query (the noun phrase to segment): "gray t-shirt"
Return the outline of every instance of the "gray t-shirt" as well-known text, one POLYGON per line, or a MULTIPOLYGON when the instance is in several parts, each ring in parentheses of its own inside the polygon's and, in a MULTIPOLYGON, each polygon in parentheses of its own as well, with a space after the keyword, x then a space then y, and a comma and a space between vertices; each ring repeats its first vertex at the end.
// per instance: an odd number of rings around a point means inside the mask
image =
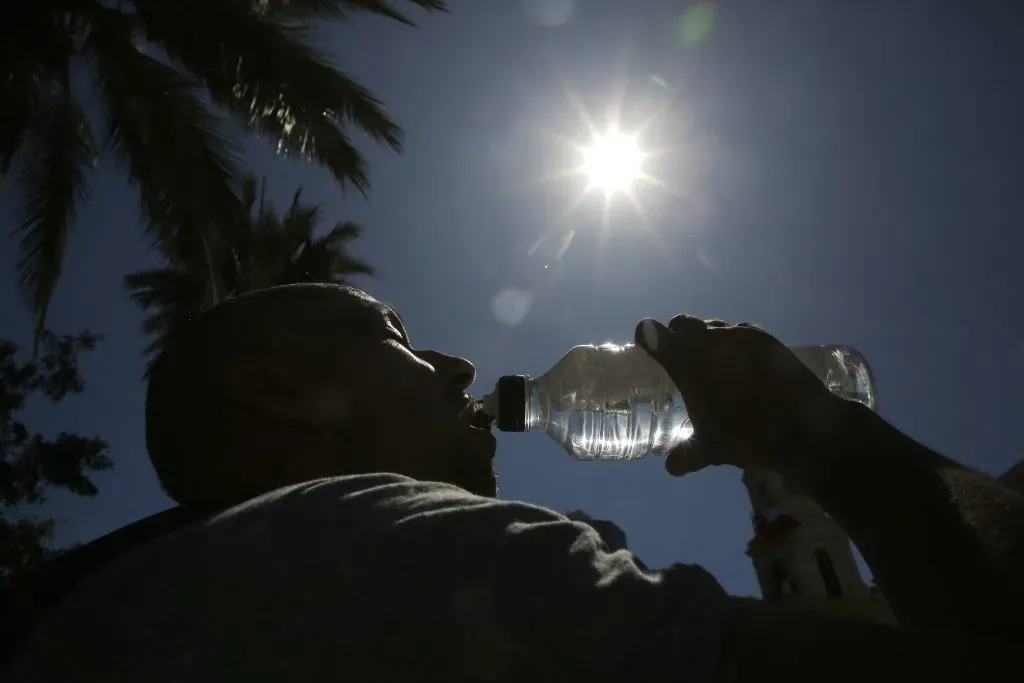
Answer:
POLYGON ((398 475, 378 474, 325 479, 281 489, 134 549, 89 577, 47 616, 5 677, 9 683, 142 682, 223 683, 229 681, 461 682, 704 681, 714 666, 729 619, 725 592, 705 570, 692 565, 675 565, 662 572, 644 571, 628 551, 609 552, 591 527, 530 504, 481 498, 449 485, 416 481, 398 475))

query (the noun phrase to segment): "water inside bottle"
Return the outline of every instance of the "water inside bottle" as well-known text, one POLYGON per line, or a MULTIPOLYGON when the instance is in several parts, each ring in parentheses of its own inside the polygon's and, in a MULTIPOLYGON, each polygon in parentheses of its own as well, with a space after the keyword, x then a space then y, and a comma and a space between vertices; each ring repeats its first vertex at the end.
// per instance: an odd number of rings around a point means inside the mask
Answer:
POLYGON ((681 395, 669 376, 646 352, 632 344, 621 345, 605 344, 601 346, 582 346, 572 349, 562 361, 538 382, 540 410, 538 417, 548 434, 558 439, 573 456, 582 460, 626 460, 639 458, 650 452, 664 452, 689 437, 693 430, 687 418, 681 395))

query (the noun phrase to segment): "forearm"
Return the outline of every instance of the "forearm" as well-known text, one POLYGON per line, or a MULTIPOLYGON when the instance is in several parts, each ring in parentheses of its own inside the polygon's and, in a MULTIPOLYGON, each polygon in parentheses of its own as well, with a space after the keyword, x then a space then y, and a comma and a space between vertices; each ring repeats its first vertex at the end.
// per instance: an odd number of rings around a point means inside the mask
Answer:
POLYGON ((1001 679, 1016 666, 1016 648, 1011 641, 964 634, 933 634, 809 612, 780 603, 735 598, 733 606, 736 616, 712 680, 716 683, 745 683, 749 681, 828 681, 832 683, 875 681, 909 681, 926 680, 932 683, 1001 679))
POLYGON ((1024 590, 1024 497, 922 446, 859 404, 841 402, 828 437, 812 440, 799 474, 789 473, 819 505, 847 531, 863 555, 901 625, 933 629, 979 630, 1024 633, 1024 590))

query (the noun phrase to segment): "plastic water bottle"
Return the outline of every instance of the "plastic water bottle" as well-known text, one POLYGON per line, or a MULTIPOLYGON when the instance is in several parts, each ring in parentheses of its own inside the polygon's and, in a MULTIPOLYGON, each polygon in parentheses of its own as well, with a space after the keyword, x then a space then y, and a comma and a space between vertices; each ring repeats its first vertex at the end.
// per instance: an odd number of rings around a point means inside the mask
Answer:
MULTIPOLYGON (((574 457, 581 460, 632 460, 653 452, 664 454, 693 433, 680 392, 665 370, 642 349, 631 344, 576 345, 543 376, 509 375, 500 377, 494 392, 483 397, 483 410, 496 418, 497 429, 507 432, 542 430, 559 443, 574 457)), ((789 349, 819 377, 828 389, 841 397, 856 400, 876 410, 876 393, 871 369, 862 354, 849 346, 800 346, 789 349)))

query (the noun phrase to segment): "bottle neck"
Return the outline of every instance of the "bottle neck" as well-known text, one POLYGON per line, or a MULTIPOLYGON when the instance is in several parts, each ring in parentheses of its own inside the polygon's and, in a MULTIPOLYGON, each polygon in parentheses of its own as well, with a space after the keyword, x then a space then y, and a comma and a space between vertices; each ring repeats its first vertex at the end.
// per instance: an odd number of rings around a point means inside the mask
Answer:
POLYGON ((525 420, 525 431, 538 430, 544 430, 547 423, 549 411, 547 398, 541 390, 537 379, 527 376, 526 381, 525 420))

